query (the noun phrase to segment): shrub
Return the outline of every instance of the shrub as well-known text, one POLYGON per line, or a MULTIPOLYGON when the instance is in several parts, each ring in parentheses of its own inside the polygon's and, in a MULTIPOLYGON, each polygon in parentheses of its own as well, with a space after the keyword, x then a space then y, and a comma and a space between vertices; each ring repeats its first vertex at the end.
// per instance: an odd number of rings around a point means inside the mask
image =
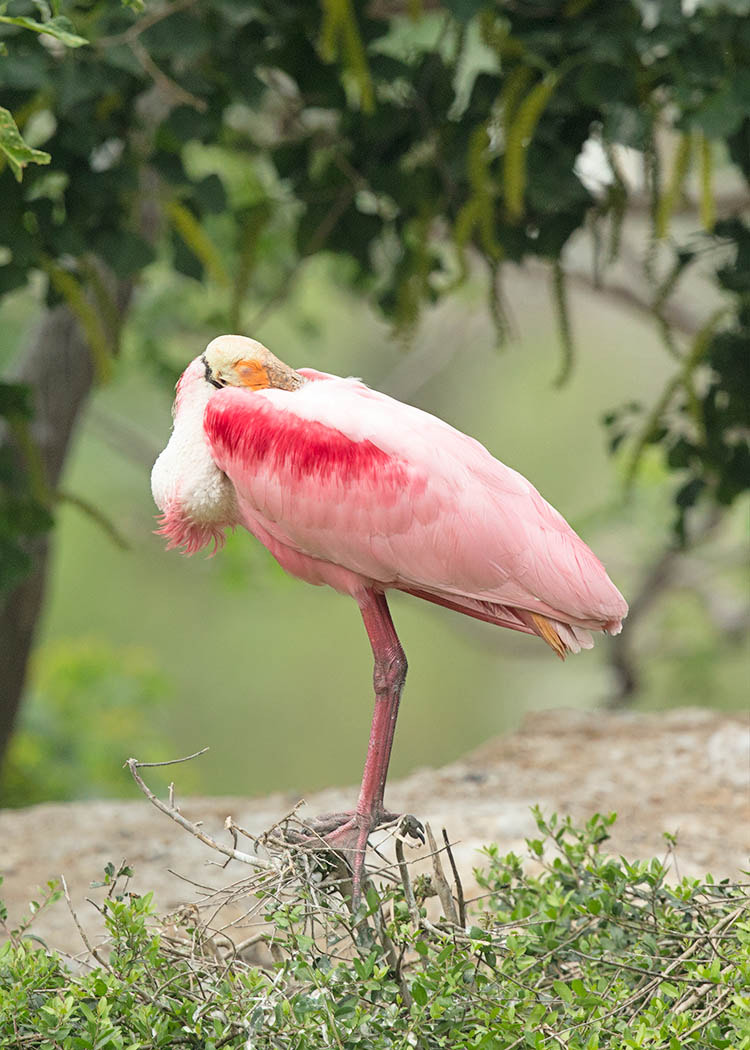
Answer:
POLYGON ((443 1047, 470 1050, 563 1047, 573 1050, 632 1047, 684 1050, 750 1047, 750 919, 748 885, 687 879, 669 886, 663 861, 631 862, 606 855, 601 848, 614 817, 595 816, 583 827, 535 811, 540 837, 528 842, 535 872, 517 856, 488 848, 484 870, 477 873, 483 895, 465 910, 459 883, 448 899, 441 863, 436 862, 434 878, 411 878, 402 862, 386 889, 370 887, 358 912, 352 917, 327 875, 296 882, 293 893, 268 871, 252 881, 254 900, 268 924, 255 938, 272 948, 274 963, 250 964, 191 910, 160 924, 153 918, 151 897, 126 893, 127 870, 105 872, 106 896, 101 906, 111 941, 107 955, 97 952, 88 971, 71 973, 59 957, 32 944, 26 930, 14 931, 0 951, 0 1044, 21 1050, 153 1050, 183 1046, 205 1050, 327 1047, 369 1050, 443 1047), (427 900, 438 888, 445 913, 431 922, 427 900))

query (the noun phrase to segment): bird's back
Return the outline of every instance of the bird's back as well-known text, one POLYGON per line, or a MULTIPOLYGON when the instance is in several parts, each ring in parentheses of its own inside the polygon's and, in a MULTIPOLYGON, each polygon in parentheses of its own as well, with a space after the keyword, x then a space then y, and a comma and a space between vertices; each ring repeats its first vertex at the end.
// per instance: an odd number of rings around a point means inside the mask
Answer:
POLYGON ((341 568, 370 585, 398 588, 507 626, 538 632, 534 615, 572 626, 572 648, 589 644, 586 628, 617 631, 628 608, 597 558, 560 515, 523 476, 495 459, 481 444, 436 417, 365 387, 357 381, 308 373, 309 381, 297 391, 223 389, 209 400, 204 425, 215 461, 233 482, 246 525, 263 539, 271 537, 278 551, 284 546, 300 557, 341 568))

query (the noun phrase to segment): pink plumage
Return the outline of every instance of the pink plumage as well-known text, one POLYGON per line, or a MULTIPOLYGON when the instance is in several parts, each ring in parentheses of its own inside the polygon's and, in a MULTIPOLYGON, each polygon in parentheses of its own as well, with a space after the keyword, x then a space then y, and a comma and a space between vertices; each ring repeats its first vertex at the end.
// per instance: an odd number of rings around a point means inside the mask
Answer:
POLYGON ((368 585, 420 592, 420 596, 441 599, 468 613, 536 634, 523 613, 539 613, 572 630, 569 648, 592 644, 586 629, 618 631, 627 607, 597 558, 565 521, 520 474, 498 461, 479 443, 431 415, 366 388, 360 381, 313 374, 305 388, 293 392, 269 388, 251 393, 235 386, 216 391, 205 408, 204 427, 213 458, 235 487, 243 525, 263 542, 289 572, 315 584, 326 583, 353 596, 368 585))
MULTIPOLYGON (((240 337, 219 337, 188 368, 179 383, 173 438, 154 469, 154 495, 163 512, 162 533, 191 552, 217 537, 225 526, 243 524, 291 574, 314 584, 327 584, 359 601, 375 654, 378 698, 378 663, 391 658, 377 647, 399 648, 382 595, 394 588, 495 624, 540 636, 561 655, 592 646, 591 630, 618 633, 628 606, 599 561, 558 512, 520 474, 498 461, 478 442, 431 415, 371 390, 360 382, 304 369, 294 372, 258 344, 240 337)), ((358 888, 366 834, 381 815, 385 770, 378 769, 379 798, 369 797, 357 809, 356 836, 335 829, 332 842, 355 853, 355 884, 358 888)))

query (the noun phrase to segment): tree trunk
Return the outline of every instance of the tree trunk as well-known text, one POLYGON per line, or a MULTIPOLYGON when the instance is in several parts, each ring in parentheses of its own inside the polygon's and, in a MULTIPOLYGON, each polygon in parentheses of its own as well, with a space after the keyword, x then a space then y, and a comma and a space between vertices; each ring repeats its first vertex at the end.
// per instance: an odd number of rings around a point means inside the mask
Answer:
MULTIPOLYGON (((38 446, 45 466, 48 485, 53 492, 57 488, 77 424, 92 388, 94 373, 91 355, 78 323, 67 306, 61 305, 47 311, 12 379, 31 386, 34 401, 33 436, 38 446)), ((15 723, 25 685, 28 661, 43 603, 51 543, 50 536, 33 539, 28 549, 34 563, 30 575, 10 593, 0 607, 0 766, 15 723)), ((115 295, 121 319, 126 310, 130 295, 130 286, 121 285, 115 295)), ((7 435, 0 435, 0 444, 12 439, 7 435)))

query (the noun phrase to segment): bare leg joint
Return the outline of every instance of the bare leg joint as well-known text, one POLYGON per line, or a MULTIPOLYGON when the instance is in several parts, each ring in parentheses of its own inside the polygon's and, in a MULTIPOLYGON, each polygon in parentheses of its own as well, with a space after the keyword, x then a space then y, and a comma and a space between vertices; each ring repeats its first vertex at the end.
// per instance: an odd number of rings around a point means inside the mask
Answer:
POLYGON ((404 684, 407 672, 407 661, 403 650, 399 648, 383 656, 376 657, 373 677, 375 693, 378 697, 401 692, 404 684))

